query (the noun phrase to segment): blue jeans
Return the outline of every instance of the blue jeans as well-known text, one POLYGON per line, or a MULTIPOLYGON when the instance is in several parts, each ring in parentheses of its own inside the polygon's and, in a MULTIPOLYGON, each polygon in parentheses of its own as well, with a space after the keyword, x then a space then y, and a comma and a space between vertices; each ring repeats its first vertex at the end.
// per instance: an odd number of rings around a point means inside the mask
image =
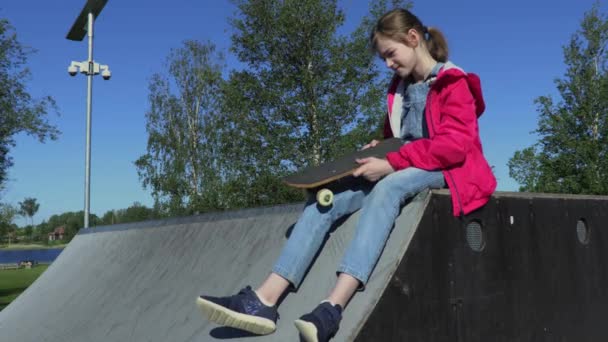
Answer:
POLYGON ((375 184, 361 182, 361 185, 335 194, 333 204, 328 208, 320 207, 313 198, 308 203, 296 224, 274 268, 273 272, 288 280, 295 288, 299 287, 305 273, 319 249, 333 223, 341 217, 362 209, 354 236, 338 268, 338 273, 346 273, 358 279, 364 287, 373 269, 379 258, 403 203, 423 190, 444 187, 445 182, 441 171, 427 171, 411 167, 390 174, 375 184))

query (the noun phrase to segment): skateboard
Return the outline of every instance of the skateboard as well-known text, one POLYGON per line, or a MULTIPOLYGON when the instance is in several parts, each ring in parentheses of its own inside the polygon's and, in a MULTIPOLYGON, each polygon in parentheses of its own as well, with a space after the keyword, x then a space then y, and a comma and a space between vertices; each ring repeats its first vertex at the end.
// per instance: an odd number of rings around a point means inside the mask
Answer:
POLYGON ((329 206, 333 203, 334 193, 330 188, 331 184, 343 181, 348 182, 356 180, 352 175, 355 170, 360 166, 355 160, 370 157, 385 158, 385 155, 389 152, 397 151, 403 145, 403 141, 398 138, 390 138, 380 142, 375 146, 346 155, 338 159, 324 163, 318 166, 313 166, 305 168, 294 174, 284 177, 283 180, 288 186, 305 189, 310 193, 316 193, 316 200, 322 206, 329 206))

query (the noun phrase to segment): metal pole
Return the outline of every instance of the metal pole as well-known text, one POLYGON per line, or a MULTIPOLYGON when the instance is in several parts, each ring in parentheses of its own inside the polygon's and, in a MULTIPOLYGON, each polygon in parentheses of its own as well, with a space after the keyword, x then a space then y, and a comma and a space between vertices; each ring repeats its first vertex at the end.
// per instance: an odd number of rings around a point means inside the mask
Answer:
POLYGON ((90 204, 90 178, 91 156, 91 132, 92 110, 92 85, 94 72, 93 49, 93 25, 94 17, 92 12, 89 12, 88 17, 88 30, 87 30, 89 39, 88 52, 88 66, 87 99, 87 108, 86 131, 86 145, 85 164, 86 162, 85 171, 85 203, 84 224, 84 228, 89 228, 90 204))

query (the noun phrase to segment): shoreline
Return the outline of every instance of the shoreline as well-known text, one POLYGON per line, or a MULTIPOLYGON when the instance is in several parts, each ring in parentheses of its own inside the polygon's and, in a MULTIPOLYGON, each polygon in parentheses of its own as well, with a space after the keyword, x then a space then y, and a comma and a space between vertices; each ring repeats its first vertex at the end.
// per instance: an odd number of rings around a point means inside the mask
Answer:
POLYGON ((46 245, 30 244, 11 244, 10 246, 6 245, 4 245, 0 246, 0 250, 36 250, 55 249, 64 248, 68 245, 66 244, 56 245, 50 246, 46 245))

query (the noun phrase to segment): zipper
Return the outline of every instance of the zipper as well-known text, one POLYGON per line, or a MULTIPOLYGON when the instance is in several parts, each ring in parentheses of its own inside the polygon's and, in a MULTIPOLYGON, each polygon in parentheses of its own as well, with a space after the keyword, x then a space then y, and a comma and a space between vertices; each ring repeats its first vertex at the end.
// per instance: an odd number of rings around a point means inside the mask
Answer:
POLYGON ((463 218, 464 218, 465 214, 464 213, 463 208, 458 190, 456 184, 450 171, 446 171, 451 179, 451 181, 454 187, 454 191, 456 192, 456 196, 460 210, 460 217, 463 218))
MULTIPOLYGON (((450 171, 449 170, 445 170, 449 176, 452 184, 454 188, 454 190, 459 207, 460 211, 460 217, 463 218, 465 216, 460 196, 458 191, 457 186, 450 171)), ((432 92, 430 88, 427 100, 427 104, 429 104, 428 108, 429 115, 430 117, 426 120, 427 122, 427 130, 428 128, 428 123, 430 120, 433 135, 435 134, 435 130, 434 123, 432 119, 431 110, 431 105, 430 107, 432 96, 432 92)), ((430 139, 430 134, 429 137, 430 139)), ((426 118, 426 114, 425 117, 426 118)))

